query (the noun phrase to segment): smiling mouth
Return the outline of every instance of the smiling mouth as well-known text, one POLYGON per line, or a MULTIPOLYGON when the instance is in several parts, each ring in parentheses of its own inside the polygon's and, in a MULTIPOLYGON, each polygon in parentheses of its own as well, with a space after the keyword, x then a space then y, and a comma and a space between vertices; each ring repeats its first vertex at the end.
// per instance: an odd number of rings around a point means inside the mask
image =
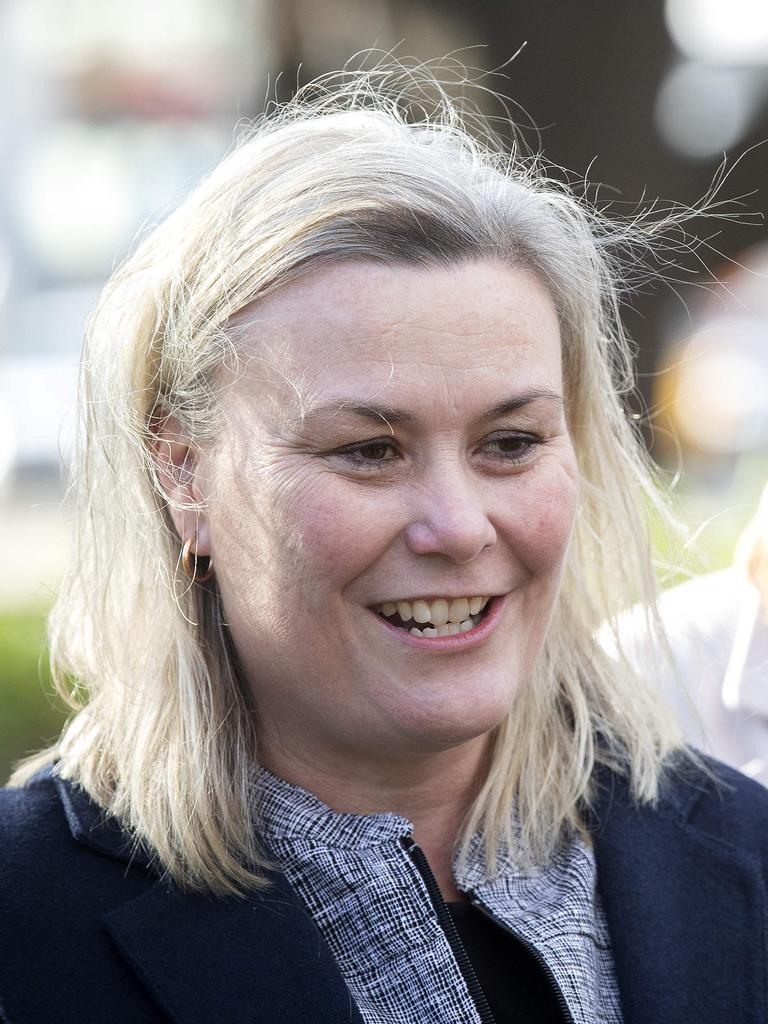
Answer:
POLYGON ((431 637, 449 636, 470 631, 482 621, 489 596, 476 596, 467 598, 441 598, 433 600, 419 599, 408 601, 387 602, 374 606, 374 610, 391 625, 416 636, 431 637))

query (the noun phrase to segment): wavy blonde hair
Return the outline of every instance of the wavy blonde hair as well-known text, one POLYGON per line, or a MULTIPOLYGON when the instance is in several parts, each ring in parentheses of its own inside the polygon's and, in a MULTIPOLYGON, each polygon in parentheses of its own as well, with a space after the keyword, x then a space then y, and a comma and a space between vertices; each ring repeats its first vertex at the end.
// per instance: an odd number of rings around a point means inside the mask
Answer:
POLYGON ((88 325, 82 360, 80 455, 75 469, 76 531, 72 559, 49 624, 54 677, 76 712, 56 744, 20 765, 11 782, 22 785, 41 763, 56 759, 56 772, 80 785, 155 855, 158 866, 185 888, 238 894, 263 884, 266 863, 254 828, 250 768, 258 758, 255 719, 214 585, 191 585, 180 571, 179 544, 152 456, 156 418, 172 415, 199 448, 216 445, 219 427, 218 369, 237 365, 240 343, 232 318, 267 295, 319 267, 355 259, 426 268, 492 258, 536 272, 554 297, 561 324, 567 415, 582 478, 580 505, 559 599, 540 658, 495 734, 490 771, 466 823, 465 839, 482 828, 492 866, 499 841, 510 841, 511 806, 516 805, 524 850, 533 860, 545 860, 564 829, 575 828, 593 794, 594 767, 601 762, 627 774, 638 801, 654 800, 663 766, 681 742, 676 725, 650 685, 603 652, 595 638, 596 626, 638 599, 653 609, 656 589, 645 516, 658 505, 657 491, 621 397, 633 389, 632 354, 619 319, 620 274, 628 251, 652 229, 605 218, 549 175, 542 159, 515 142, 510 155, 481 116, 453 100, 430 70, 398 64, 319 80, 257 122, 233 151, 172 215, 148 236, 109 281, 88 325))

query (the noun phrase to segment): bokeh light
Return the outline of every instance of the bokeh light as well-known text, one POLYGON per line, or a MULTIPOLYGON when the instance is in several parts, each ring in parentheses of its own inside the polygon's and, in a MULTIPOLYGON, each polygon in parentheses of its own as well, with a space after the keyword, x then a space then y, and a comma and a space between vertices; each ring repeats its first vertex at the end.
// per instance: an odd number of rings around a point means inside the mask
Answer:
POLYGON ((665 17, 670 34, 681 52, 690 58, 714 64, 765 64, 768 60, 768 4, 762 0, 665 0, 665 17))
POLYGON ((738 68, 712 66, 692 61, 683 61, 673 67, 662 82, 658 92, 654 114, 660 135, 669 147, 688 157, 702 159, 714 157, 730 149, 746 135, 759 108, 759 94, 752 75, 738 68))

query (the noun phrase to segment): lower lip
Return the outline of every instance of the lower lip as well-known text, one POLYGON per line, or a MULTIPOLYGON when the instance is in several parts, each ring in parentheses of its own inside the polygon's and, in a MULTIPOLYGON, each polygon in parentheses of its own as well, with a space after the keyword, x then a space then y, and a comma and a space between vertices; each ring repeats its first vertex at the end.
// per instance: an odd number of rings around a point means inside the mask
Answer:
POLYGON ((421 650, 437 652, 456 652, 473 648, 487 639, 496 628, 506 599, 506 594, 491 598, 486 606, 484 616, 476 626, 466 632, 440 637, 425 637, 412 634, 406 630, 393 625, 378 613, 372 612, 381 624, 401 642, 421 650))

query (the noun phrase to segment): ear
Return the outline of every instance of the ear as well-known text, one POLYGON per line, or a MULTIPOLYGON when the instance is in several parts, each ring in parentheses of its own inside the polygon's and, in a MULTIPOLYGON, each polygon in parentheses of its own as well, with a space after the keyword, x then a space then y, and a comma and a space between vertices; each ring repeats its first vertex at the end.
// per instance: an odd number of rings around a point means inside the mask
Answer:
POLYGON ((185 435, 176 419, 172 416, 153 419, 151 453, 157 479, 168 500, 169 513, 182 543, 189 538, 193 539, 192 552, 202 556, 210 556, 210 540, 207 516, 200 506, 202 496, 197 479, 199 454, 189 437, 185 435))

